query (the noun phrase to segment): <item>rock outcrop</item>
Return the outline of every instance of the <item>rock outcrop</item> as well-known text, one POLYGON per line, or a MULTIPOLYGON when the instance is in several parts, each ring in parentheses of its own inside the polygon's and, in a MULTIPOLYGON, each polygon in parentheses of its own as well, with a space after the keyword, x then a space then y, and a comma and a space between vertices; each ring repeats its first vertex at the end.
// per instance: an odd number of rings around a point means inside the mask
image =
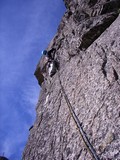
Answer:
POLYGON ((120 2, 119 0, 64 0, 67 9, 58 28, 58 32, 53 39, 47 49, 48 50, 55 48, 55 53, 54 58, 59 64, 59 68, 55 75, 51 77, 48 76, 46 56, 42 57, 36 69, 35 74, 42 89, 40 95, 36 109, 37 116, 34 125, 30 131, 28 141, 23 154, 23 160, 89 160, 93 159, 82 139, 71 114, 60 84, 61 83, 68 99, 87 137, 94 148, 99 158, 97 159, 106 160, 120 160, 120 18, 119 14, 120 2))
POLYGON ((0 160, 8 160, 6 157, 2 156, 0 156, 0 160))

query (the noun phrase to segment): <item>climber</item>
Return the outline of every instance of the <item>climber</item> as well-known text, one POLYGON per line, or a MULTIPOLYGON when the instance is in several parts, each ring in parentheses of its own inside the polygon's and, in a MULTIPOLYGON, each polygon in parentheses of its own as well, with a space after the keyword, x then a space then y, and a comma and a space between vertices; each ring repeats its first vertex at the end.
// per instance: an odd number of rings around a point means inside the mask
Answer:
POLYGON ((42 51, 43 56, 44 55, 49 59, 54 60, 54 55, 55 49, 53 47, 52 49, 48 51, 46 50, 42 51))
POLYGON ((42 54, 46 56, 47 60, 47 68, 49 76, 52 77, 56 72, 58 68, 58 63, 54 58, 55 53, 55 49, 53 47, 52 49, 48 51, 46 50, 42 51, 42 54))

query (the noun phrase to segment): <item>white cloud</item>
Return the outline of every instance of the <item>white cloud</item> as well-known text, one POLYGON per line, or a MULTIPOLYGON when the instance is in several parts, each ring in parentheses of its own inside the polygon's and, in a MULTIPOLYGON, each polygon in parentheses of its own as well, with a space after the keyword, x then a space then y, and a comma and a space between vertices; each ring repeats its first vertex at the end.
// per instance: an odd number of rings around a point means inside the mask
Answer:
POLYGON ((5 138, 3 143, 1 147, 0 146, 1 152, 2 153, 3 153, 6 155, 4 156, 11 157, 11 155, 13 155, 17 150, 21 150, 21 146, 23 148, 22 144, 26 143, 25 142, 25 137, 28 135, 26 134, 22 131, 27 129, 26 128, 30 127, 26 124, 25 123, 19 131, 19 129, 15 131, 16 130, 10 131, 8 132, 8 136, 5 138))
POLYGON ((23 104, 25 104, 27 104, 27 108, 26 109, 26 105, 25 106, 24 110, 25 109, 33 118, 34 114, 32 113, 35 113, 35 107, 37 103, 39 95, 40 90, 39 86, 36 86, 33 82, 29 81, 29 83, 28 81, 26 85, 25 83, 23 90, 22 91, 22 100, 23 104))

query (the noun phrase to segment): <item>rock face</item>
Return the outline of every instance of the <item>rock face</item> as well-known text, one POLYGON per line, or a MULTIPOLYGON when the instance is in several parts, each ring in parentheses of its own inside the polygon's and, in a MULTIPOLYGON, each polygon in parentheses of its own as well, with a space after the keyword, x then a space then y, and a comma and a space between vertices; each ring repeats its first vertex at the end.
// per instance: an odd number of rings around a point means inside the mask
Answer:
POLYGON ((8 160, 6 157, 0 156, 0 160, 8 160))
POLYGON ((28 141, 23 154, 23 160, 89 160, 93 159, 82 139, 71 114, 60 84, 60 80, 67 97, 76 114, 85 133, 99 158, 97 159, 106 160, 120 160, 120 15, 119 17, 120 0, 64 0, 67 10, 63 17, 60 25, 58 28, 58 32, 53 39, 47 49, 49 50, 53 48, 55 49, 54 59, 59 63, 59 69, 55 75, 51 77, 48 76, 46 57, 42 57, 36 69, 35 74, 42 88, 36 109, 37 116, 33 127, 30 131, 28 141))

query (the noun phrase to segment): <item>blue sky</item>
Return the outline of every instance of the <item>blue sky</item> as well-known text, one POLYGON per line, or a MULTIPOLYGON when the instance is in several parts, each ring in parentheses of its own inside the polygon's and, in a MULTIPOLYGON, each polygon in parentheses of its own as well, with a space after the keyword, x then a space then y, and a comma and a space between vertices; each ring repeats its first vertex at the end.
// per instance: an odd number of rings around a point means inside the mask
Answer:
POLYGON ((20 160, 24 148, 29 134, 29 127, 34 123, 36 114, 35 109, 39 94, 40 88, 34 76, 34 72, 41 55, 41 51, 46 48, 56 32, 61 19, 65 11, 63 0, 4 0, 0 0, 0 155, 4 154, 7 157, 11 160, 20 160))

